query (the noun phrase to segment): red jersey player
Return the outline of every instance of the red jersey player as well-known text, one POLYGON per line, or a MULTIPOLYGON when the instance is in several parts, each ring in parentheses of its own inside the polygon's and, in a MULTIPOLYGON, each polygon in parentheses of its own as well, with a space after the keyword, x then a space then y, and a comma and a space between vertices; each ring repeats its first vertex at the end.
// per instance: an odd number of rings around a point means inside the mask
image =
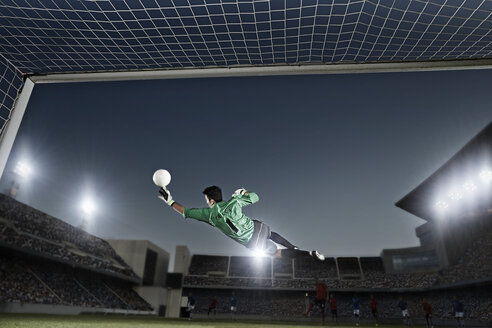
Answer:
POLYGON ((378 326, 378 317, 377 302, 373 295, 371 295, 370 298, 370 305, 372 314, 375 320, 375 325, 378 326))
POLYGON ((320 279, 316 278, 316 296, 314 300, 311 303, 304 316, 308 316, 314 305, 318 305, 321 311, 322 317, 322 323, 324 326, 325 312, 325 307, 327 295, 327 285, 319 280, 320 279))
POLYGON ((334 294, 332 293, 329 298, 329 303, 332 317, 332 321, 335 321, 336 325, 338 323, 337 316, 337 302, 334 294))
POLYGON ((212 298, 210 301, 208 312, 208 317, 213 310, 214 318, 216 315, 216 310, 217 304, 218 302, 216 298, 212 298))
POLYGON ((432 315, 432 306, 428 303, 426 299, 424 298, 422 302, 422 307, 425 315, 427 326, 429 328, 433 328, 432 315))

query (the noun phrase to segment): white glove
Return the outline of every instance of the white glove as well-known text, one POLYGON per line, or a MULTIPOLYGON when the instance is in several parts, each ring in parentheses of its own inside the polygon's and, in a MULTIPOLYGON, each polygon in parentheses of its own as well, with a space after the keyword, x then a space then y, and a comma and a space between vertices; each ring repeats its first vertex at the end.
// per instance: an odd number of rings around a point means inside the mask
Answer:
POLYGON ((159 198, 164 201, 164 202, 170 206, 175 202, 172 198, 170 191, 164 188, 160 188, 159 191, 160 195, 157 197, 159 198))
POLYGON ((241 189, 237 189, 232 195, 232 197, 236 196, 243 195, 248 192, 243 188, 239 188, 241 189))

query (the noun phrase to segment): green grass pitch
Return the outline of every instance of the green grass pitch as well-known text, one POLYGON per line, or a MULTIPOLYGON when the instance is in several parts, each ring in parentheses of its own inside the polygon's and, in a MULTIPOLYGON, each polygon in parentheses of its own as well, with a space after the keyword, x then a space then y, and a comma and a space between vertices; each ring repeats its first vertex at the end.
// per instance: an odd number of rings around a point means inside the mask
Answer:
MULTIPOLYGON (((242 321, 219 321, 199 319, 190 321, 185 319, 168 319, 153 317, 123 316, 109 315, 91 315, 69 316, 42 315, 26 314, 10 314, 0 313, 0 327, 3 328, 182 328, 186 327, 207 328, 223 328, 227 327, 250 328, 278 328, 282 327, 293 328, 303 328, 321 326, 320 322, 299 323, 293 322, 276 322, 242 321)), ((329 322, 325 325, 328 327, 355 327, 355 324, 342 323, 338 326, 335 326, 329 322)), ((384 328, 409 328, 404 326, 388 325, 383 325, 384 328)), ((362 324, 358 327, 374 328, 374 325, 366 325, 362 324)))

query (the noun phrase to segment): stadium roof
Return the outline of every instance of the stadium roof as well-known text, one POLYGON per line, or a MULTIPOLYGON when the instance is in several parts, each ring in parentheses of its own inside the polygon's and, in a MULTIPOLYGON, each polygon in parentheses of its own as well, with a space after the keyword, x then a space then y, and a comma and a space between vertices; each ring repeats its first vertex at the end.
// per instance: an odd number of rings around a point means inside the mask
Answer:
POLYGON ((395 205, 427 221, 439 220, 445 218, 459 217, 465 214, 491 212, 492 210, 492 121, 486 127, 434 173, 408 194, 396 203, 395 205), (437 203, 446 204, 444 209, 437 203), (481 181, 487 177, 486 181, 481 181))

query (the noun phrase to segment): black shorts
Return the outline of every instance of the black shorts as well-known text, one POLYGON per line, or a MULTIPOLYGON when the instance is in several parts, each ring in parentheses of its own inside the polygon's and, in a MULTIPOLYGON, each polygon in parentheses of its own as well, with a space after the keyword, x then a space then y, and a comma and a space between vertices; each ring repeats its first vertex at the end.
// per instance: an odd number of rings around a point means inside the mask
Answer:
POLYGON ((332 315, 337 316, 337 309, 332 309, 331 312, 332 315))
POLYGON ((373 316, 376 316, 378 312, 377 309, 372 309, 371 311, 373 316))
POLYGON ((254 231, 252 236, 249 242, 245 246, 250 249, 256 250, 260 250, 267 254, 271 256, 275 255, 277 251, 277 247, 275 243, 269 239, 271 234, 271 230, 269 226, 262 222, 257 220, 253 220, 254 224, 254 231))

